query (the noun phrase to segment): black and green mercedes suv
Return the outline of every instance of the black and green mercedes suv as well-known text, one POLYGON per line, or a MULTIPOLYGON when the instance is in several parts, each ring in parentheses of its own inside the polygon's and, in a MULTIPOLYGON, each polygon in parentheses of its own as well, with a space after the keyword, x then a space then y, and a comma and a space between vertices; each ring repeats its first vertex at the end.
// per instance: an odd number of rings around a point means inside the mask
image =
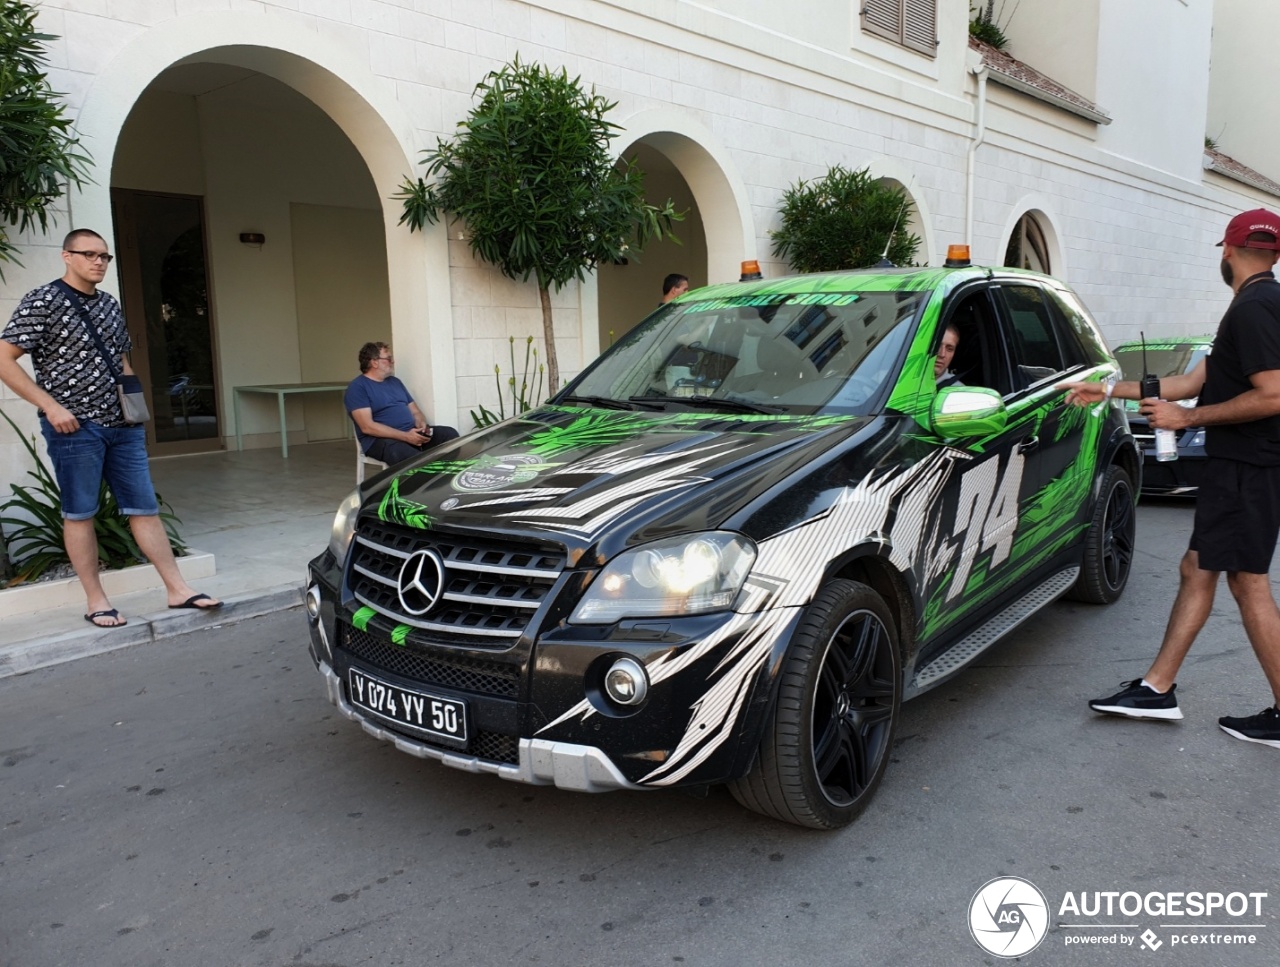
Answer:
POLYGON ((694 290, 650 315, 547 403, 372 477, 340 505, 328 549, 310 563, 306 600, 313 658, 340 713, 404 752, 469 771, 581 791, 727 785, 742 805, 781 820, 817 828, 840 828, 863 810, 885 773, 902 702, 945 681, 1060 594, 1104 604, 1122 595, 1132 563, 1141 459, 1119 402, 1087 408, 1066 405, 1061 380, 1107 380, 1118 367, 1081 302, 1058 281, 1029 272, 966 267, 825 273, 694 290), (936 361, 945 336, 953 353, 945 374, 936 361))

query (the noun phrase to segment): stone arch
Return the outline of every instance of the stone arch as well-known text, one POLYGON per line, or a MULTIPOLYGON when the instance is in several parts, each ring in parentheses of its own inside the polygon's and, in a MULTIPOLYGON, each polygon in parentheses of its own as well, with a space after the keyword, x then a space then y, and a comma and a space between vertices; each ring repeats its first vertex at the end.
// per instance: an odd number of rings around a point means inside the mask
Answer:
POLYGON ((1068 281, 1068 269, 1065 250, 1056 227, 1056 219, 1045 199, 1035 195, 1022 197, 1011 209, 1000 236, 1000 247, 996 254, 996 259, 1001 265, 1006 263, 1005 257, 1016 235, 1023 231, 1024 219, 1028 219, 1038 234, 1036 242, 1037 257, 1032 260, 1036 268, 1063 281, 1068 281), (1047 259, 1049 264, 1042 267, 1037 264, 1041 258, 1047 259))
POLYGON ((665 201, 664 188, 679 206, 691 210, 685 221, 676 224, 675 232, 687 245, 672 251, 665 243, 637 260, 642 269, 639 273, 634 263, 627 266, 601 266, 583 290, 585 359, 594 355, 591 348, 603 349, 659 304, 662 277, 673 270, 688 275, 693 286, 738 281, 743 260, 756 258, 756 238, 745 185, 737 174, 727 151, 707 128, 676 109, 649 109, 630 116, 621 125, 620 135, 613 142, 617 158, 638 156, 641 168, 652 176, 647 188, 656 182, 665 201), (673 251, 680 253, 675 264, 659 264, 652 259, 655 250, 669 263, 673 251), (594 336, 600 341, 594 348, 589 345, 594 336))
MULTIPOLYGON (((355 147, 368 169, 381 201, 393 335, 404 378, 429 389, 433 411, 452 414, 457 410, 446 231, 442 224, 412 235, 398 225, 399 210, 390 198, 405 175, 414 170, 417 151, 413 123, 395 98, 393 88, 341 45, 313 31, 299 29, 295 20, 272 13, 219 12, 181 17, 154 26, 124 45, 95 78, 77 116, 77 133, 100 167, 109 169, 124 122, 148 85, 170 66, 211 61, 239 67, 276 79, 309 99, 333 120, 355 147)), ((112 226, 110 179, 99 176, 70 197, 73 220, 76 224, 112 226)))
POLYGON ((757 258, 757 240, 746 188, 728 151, 708 128, 678 110, 662 108, 638 112, 621 123, 622 133, 615 142, 620 157, 630 145, 642 142, 658 150, 674 164, 690 187, 703 220, 708 255, 707 273, 710 284, 738 281, 741 261, 757 258))
POLYGON ((913 171, 896 158, 877 158, 867 165, 868 174, 877 179, 888 182, 904 190, 912 202, 912 212, 906 223, 907 229, 921 239, 922 243, 915 259, 923 264, 938 266, 942 265, 944 254, 938 247, 933 228, 933 219, 922 191, 913 171))

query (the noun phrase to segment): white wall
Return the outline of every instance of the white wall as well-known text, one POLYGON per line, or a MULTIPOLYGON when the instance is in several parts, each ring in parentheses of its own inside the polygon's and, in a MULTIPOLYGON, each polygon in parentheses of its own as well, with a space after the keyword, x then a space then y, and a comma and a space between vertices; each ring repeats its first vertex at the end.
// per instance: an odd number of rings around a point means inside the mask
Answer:
POLYGON ((1219 150, 1275 181, 1280 181, 1280 111, 1276 106, 1275 84, 1270 76, 1259 77, 1259 65, 1268 65, 1265 69, 1269 74, 1276 61, 1277 29, 1277 6, 1274 0, 1213 0, 1212 68, 1206 128, 1206 134, 1217 142, 1219 150))
MULTIPOLYGON (((293 270, 301 378, 303 382, 347 382, 359 374, 358 351, 368 341, 393 342, 387 279, 387 262, 380 214, 373 210, 295 203, 291 204, 293 270), (342 265, 335 267, 339 252, 342 265)), ((307 441, 335 439, 348 433, 349 423, 339 397, 327 393, 316 396, 301 396, 307 441)), ((421 392, 417 387, 408 387, 415 396, 421 392)))
MULTIPOLYGON (((336 126, 310 101, 276 81, 260 75, 205 95, 198 100, 208 188, 206 203, 217 329, 222 363, 222 398, 230 402, 234 385, 305 381, 294 270, 292 203, 304 203, 367 209, 377 219, 380 206, 367 171, 356 151, 336 126), (265 234, 265 246, 245 246, 237 238, 246 231, 265 234)), ((241 398, 247 445, 274 445, 279 441, 275 398, 257 395, 241 398)), ((330 273, 344 275, 356 244, 354 238, 329 250, 320 264, 330 273)), ((290 438, 303 443, 308 438, 303 407, 289 402, 290 438)), ((378 281, 352 274, 352 282, 369 281, 374 287, 365 297, 378 306, 386 301, 386 270, 378 281)))
POLYGON ((1184 4, 1181 0, 1103 0, 1099 20, 1097 100, 1114 120, 1099 132, 1098 144, 1109 152, 1198 183, 1201 178, 1201 161, 1208 96, 1212 6, 1204 0, 1184 4))
POLYGON ((1097 102, 1100 5, 1104 0, 995 0, 996 21, 1009 41, 1006 52, 1088 99, 1097 102))

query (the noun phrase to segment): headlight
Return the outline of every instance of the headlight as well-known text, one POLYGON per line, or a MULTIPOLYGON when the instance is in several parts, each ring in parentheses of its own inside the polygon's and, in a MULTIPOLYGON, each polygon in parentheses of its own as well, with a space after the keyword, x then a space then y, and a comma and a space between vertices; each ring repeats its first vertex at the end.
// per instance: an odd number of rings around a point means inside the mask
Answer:
POLYGON ((569 620, 576 623, 611 623, 623 617, 671 617, 719 611, 730 608, 751 568, 756 556, 755 544, 740 535, 724 532, 706 532, 653 542, 620 554, 608 563, 589 588, 569 620))
POLYGON ((340 504, 334 518, 329 545, 330 550, 339 562, 344 561, 354 535, 356 519, 361 502, 360 493, 358 489, 349 494, 340 504))

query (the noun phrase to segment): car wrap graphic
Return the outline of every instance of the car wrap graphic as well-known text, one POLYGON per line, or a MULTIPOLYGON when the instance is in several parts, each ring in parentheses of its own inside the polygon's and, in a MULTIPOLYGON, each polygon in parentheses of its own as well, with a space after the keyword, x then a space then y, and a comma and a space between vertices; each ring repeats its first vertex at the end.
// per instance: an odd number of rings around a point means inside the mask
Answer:
MULTIPOLYGON (((875 542, 899 572, 916 575, 927 596, 919 634, 927 638, 938 626, 993 599, 1076 538, 1083 526, 1063 517, 1076 511, 1091 485, 1101 422, 1090 420, 1084 436, 1089 443, 1067 471, 1031 497, 1022 530, 1017 507, 1024 459, 1016 452, 1004 460, 946 446, 898 473, 877 472, 841 492, 830 508, 758 544, 758 557, 730 620, 688 649, 660 655, 645 668, 654 687, 728 645, 701 697, 691 705, 688 727, 666 761, 639 781, 660 787, 683 782, 734 734, 756 680, 794 618, 816 593, 827 563, 852 546, 875 542), (959 508, 947 524, 937 509, 948 481, 957 468, 961 474, 959 508)), ((539 730, 544 735, 563 722, 598 714, 585 698, 539 730)), ((1069 421, 1088 420, 1087 410, 1073 408, 1069 421)), ((1061 434, 1070 433, 1074 422, 1058 428, 1061 434)), ((1028 419, 1042 419, 1044 410, 1036 410, 1028 419)))
MULTIPOLYGON (((858 484, 844 489, 829 508, 758 544, 758 557, 731 618, 707 637, 678 653, 662 654, 645 668, 654 687, 732 641, 714 671, 715 679, 692 707, 692 715, 682 738, 666 761, 639 781, 658 786, 680 783, 731 737, 757 676, 777 644, 778 637, 816 592, 825 563, 847 547, 851 534, 883 544, 896 566, 912 571, 923 546, 921 538, 928 511, 944 484, 957 451, 942 450, 898 473, 873 473, 858 484), (899 512, 891 525, 890 514, 895 508, 899 512)), ((539 730, 542 735, 571 718, 590 719, 597 712, 586 698, 539 730)))
MULTIPOLYGON (((815 595, 827 563, 854 546, 871 544, 919 589, 924 604, 916 632, 923 639, 995 597, 1077 538, 1085 523, 1063 518, 1081 505, 1091 485, 1102 423, 1082 408, 1063 409, 1054 431, 1060 437, 1082 430, 1083 447, 1066 471, 1020 503, 1024 470, 1022 454, 985 453, 992 439, 971 440, 964 449, 944 445, 904 469, 878 470, 839 492, 828 508, 758 543, 758 557, 732 615, 709 635, 684 650, 661 654, 645 668, 654 688, 708 656, 723 651, 698 699, 692 703, 684 733, 665 762, 640 779, 640 783, 664 787, 688 780, 706 760, 732 738, 761 671, 800 611, 815 595), (944 521, 941 496, 954 473, 960 473, 958 505, 944 521)), ((722 465, 752 442, 751 429, 820 429, 850 420, 846 417, 806 418, 736 415, 725 419, 746 424, 743 433, 720 433, 710 441, 696 430, 707 422, 705 414, 642 414, 598 410, 572 414, 569 423, 536 426, 518 451, 428 463, 393 480, 378 508, 382 520, 428 528, 433 515, 425 504, 403 496, 399 485, 415 476, 450 476, 449 510, 484 509, 495 518, 589 540, 650 497, 692 490, 708 480, 703 468, 722 465), (640 437, 657 432, 673 435, 666 447, 644 450, 640 437), (487 483, 467 483, 467 475, 480 473, 487 483)), ((1031 402, 1012 427, 1037 433, 1056 398, 1031 402)), ((598 714, 585 697, 539 730, 545 736, 564 722, 598 714)))
POLYGON ((760 449, 778 435, 795 436, 852 423, 857 418, 843 415, 807 416, 683 413, 652 414, 547 406, 513 423, 528 432, 514 433, 510 450, 471 458, 434 461, 406 470, 391 480, 376 509, 381 521, 429 530, 439 512, 522 505, 522 509, 496 510, 498 517, 582 538, 591 537, 640 501, 662 493, 685 489, 708 479, 698 471, 707 463, 721 464, 738 454, 760 449), (452 497, 435 508, 408 493, 437 477, 451 477, 452 497), (638 441, 653 434, 671 438, 668 446, 641 449, 638 441), (627 480, 626 492, 607 486, 607 477, 627 480), (705 433, 708 424, 717 425, 719 433, 705 433), (556 507, 527 508, 555 501, 556 507))

